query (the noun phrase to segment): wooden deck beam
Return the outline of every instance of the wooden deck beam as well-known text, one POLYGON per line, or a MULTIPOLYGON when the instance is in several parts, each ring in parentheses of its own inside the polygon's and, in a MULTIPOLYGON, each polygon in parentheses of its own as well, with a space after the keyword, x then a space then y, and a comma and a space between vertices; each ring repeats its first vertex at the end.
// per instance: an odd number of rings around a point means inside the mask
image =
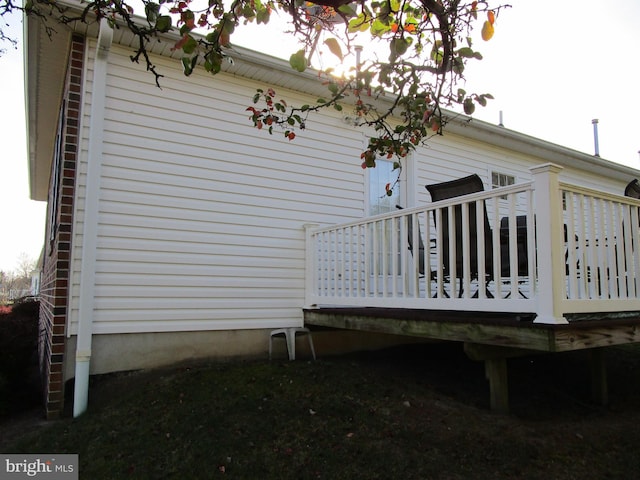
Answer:
POLYGON ((576 319, 568 324, 558 325, 532 323, 532 315, 477 312, 462 312, 369 308, 321 308, 304 310, 304 320, 307 325, 410 336, 439 340, 456 341, 523 349, 544 352, 560 352, 640 342, 640 314, 621 316, 603 314, 599 317, 591 316, 587 319, 576 319))

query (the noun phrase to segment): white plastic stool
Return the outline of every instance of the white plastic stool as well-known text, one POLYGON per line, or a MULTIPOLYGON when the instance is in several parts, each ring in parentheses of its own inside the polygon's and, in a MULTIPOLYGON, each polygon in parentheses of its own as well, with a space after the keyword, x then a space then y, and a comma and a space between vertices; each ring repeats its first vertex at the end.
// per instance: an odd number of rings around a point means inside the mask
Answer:
POLYGON ((284 335, 286 341, 289 359, 290 360, 295 360, 295 340, 297 334, 304 334, 308 335, 310 349, 314 360, 316 360, 315 352, 310 329, 303 327, 293 327, 289 328, 284 328, 271 331, 269 343, 269 358, 271 361, 272 353, 272 344, 274 336, 284 335))

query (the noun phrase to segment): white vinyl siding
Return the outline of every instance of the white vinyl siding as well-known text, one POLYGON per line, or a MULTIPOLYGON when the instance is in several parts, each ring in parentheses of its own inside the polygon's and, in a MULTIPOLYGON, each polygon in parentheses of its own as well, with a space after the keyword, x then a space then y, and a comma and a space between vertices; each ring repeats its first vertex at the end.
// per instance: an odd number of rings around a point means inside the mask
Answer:
MULTIPOLYGON (((548 162, 534 156, 484 143, 449 132, 445 129, 444 135, 431 137, 428 147, 418 149, 415 156, 418 203, 429 202, 430 198, 424 185, 455 179, 475 173, 482 178, 486 189, 491 189, 490 171, 504 171, 516 176, 518 183, 531 180, 530 168, 548 162)), ((614 193, 622 193, 620 182, 614 179, 601 176, 566 166, 561 173, 561 180, 614 193)))
MULTIPOLYGON (((95 281, 94 333, 112 333, 261 328, 301 325, 304 294, 304 223, 328 224, 361 217, 364 213, 364 173, 359 164, 362 136, 358 130, 344 128, 338 115, 315 115, 307 128, 291 143, 281 134, 269 135, 252 127, 247 110, 257 86, 244 79, 224 74, 214 77, 201 73, 185 79, 174 60, 153 59, 164 76, 161 90, 154 87, 152 75, 130 62, 128 49, 113 46, 109 58, 95 281)), ((76 332, 78 284, 81 246, 85 165, 81 165, 74 236, 71 334, 76 332)), ((277 89, 278 95, 290 102, 311 101, 294 93, 277 89)), ((82 161, 86 162, 87 127, 84 131, 82 161)), ((87 86, 90 91, 92 75, 89 68, 87 86)), ((87 112, 91 95, 85 95, 87 112)))

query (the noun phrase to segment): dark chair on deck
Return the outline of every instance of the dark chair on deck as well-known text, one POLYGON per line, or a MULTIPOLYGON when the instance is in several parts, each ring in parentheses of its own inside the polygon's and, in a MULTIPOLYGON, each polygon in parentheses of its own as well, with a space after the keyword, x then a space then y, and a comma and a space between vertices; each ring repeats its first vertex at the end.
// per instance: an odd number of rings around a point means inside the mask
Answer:
MULTIPOLYGON (((486 210, 484 207, 484 222, 481 230, 477 221, 477 203, 473 202, 468 205, 468 223, 463 225, 462 210, 462 205, 453 206, 453 230, 455 249, 455 278, 460 280, 459 297, 463 292, 463 278, 465 263, 469 265, 470 273, 470 281, 479 280, 478 240, 480 234, 484 239, 484 253, 485 279, 487 283, 492 280, 493 246, 491 228, 486 210), (469 251, 465 252, 463 248, 463 235, 464 231, 468 232, 469 240, 469 251)), ((474 174, 463 178, 425 186, 434 202, 483 191, 484 187, 482 180, 478 175, 474 174)), ((442 209, 441 225, 436 224, 436 214, 434 210, 434 222, 441 247, 443 276, 451 281, 452 269, 450 263, 449 236, 450 232, 448 207, 442 209)), ((493 296, 487 291, 487 297, 493 296)), ((478 202, 484 206, 484 201, 478 202)))
MULTIPOLYGON (((528 247, 526 215, 520 215, 515 217, 516 223, 516 234, 517 276, 528 276, 528 247)), ((509 224, 509 217, 502 217, 500 224, 501 264, 502 276, 510 276, 510 263, 509 240, 510 233, 509 224)))
POLYGON ((637 178, 627 184, 627 185, 624 192, 624 195, 635 199, 640 199, 640 183, 637 178))
MULTIPOLYGON (((516 265, 515 276, 518 277, 518 283, 524 283, 529 272, 528 259, 527 217, 524 215, 515 216, 516 224, 516 252, 516 265)), ((501 277, 506 278, 511 277, 510 238, 509 217, 502 217, 500 224, 500 251, 501 277)), ((528 298, 519 287, 517 292, 524 298, 528 298)))
MULTIPOLYGON (((418 249, 417 255, 418 261, 418 270, 420 275, 423 276, 425 272, 425 250, 419 223, 417 225, 418 249)), ((414 218, 415 217, 411 216, 408 221, 407 233, 408 239, 408 248, 412 255, 416 255, 413 244, 414 232, 413 234, 414 229, 413 224, 414 218)), ((397 209, 401 210, 404 208, 400 205, 396 205, 397 209)))
MULTIPOLYGON (((638 179, 634 179, 630 182, 629 182, 625 188, 624 193, 625 196, 635 199, 640 199, 640 183, 638 179)), ((631 231, 631 250, 635 252, 636 243, 633 237, 633 225, 631 231)), ((623 238, 623 243, 626 237, 625 232, 625 227, 624 222, 622 226, 623 238)), ((624 263, 624 269, 626 274, 627 268, 627 259, 625 256, 624 263)), ((638 217, 640 220, 640 207, 638 210, 638 217)), ((616 256, 617 254, 617 244, 616 246, 616 256)), ((626 251, 623 247, 622 252, 626 251)))

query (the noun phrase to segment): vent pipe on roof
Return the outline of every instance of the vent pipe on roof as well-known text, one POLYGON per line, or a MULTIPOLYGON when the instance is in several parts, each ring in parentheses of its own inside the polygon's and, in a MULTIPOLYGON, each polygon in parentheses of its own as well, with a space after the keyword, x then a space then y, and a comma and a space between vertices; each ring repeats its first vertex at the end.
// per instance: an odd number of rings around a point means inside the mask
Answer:
POLYGON ((598 119, 593 119, 592 122, 593 126, 594 142, 595 153, 593 154, 598 157, 600 156, 599 150, 598 129, 598 119))
POLYGON ((500 127, 504 127, 503 118, 503 112, 501 109, 499 112, 499 125, 500 127))
POLYGON ((363 49, 364 48, 360 45, 356 45, 354 48, 356 53, 356 79, 359 80, 360 78, 361 60, 361 56, 363 49))
POLYGON ((353 47, 356 53, 356 68, 359 69, 361 65, 361 54, 363 50, 363 46, 361 45, 357 45, 353 47))

